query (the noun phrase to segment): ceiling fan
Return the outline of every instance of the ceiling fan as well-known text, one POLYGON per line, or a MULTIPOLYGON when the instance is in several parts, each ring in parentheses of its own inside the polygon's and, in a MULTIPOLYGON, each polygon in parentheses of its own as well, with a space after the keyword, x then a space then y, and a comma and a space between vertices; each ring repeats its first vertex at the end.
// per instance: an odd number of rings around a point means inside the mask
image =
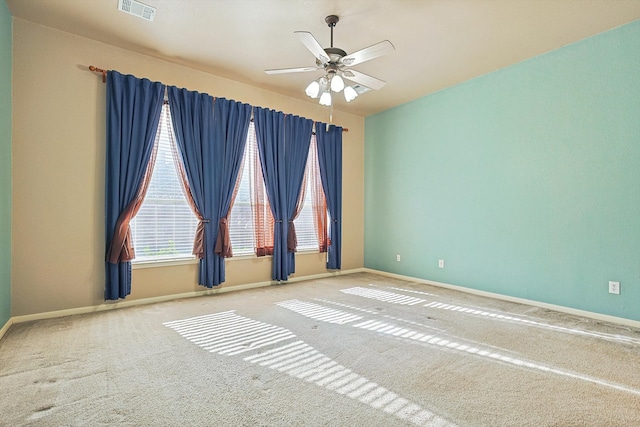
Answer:
POLYGON ((369 89, 380 90, 386 82, 358 71, 347 68, 392 52, 396 49, 388 39, 350 54, 339 48, 333 46, 333 30, 340 18, 335 15, 329 15, 324 19, 331 30, 331 47, 323 48, 310 32, 300 31, 294 32, 305 46, 316 58, 316 66, 265 70, 265 74, 274 74, 307 72, 323 70, 325 74, 318 79, 311 82, 304 91, 311 98, 319 98, 319 104, 328 106, 332 106, 331 92, 339 92, 344 90, 344 95, 347 102, 351 101, 359 95, 354 87, 345 85, 343 78, 369 89))

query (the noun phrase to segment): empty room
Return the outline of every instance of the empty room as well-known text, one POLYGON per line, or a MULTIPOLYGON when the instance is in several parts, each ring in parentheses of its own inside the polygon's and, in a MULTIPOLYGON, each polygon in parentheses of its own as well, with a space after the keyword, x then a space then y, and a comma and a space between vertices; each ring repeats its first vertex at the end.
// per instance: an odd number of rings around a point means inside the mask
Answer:
POLYGON ((629 426, 640 424, 640 14, 640 0, 0 0, 0 426, 629 426))

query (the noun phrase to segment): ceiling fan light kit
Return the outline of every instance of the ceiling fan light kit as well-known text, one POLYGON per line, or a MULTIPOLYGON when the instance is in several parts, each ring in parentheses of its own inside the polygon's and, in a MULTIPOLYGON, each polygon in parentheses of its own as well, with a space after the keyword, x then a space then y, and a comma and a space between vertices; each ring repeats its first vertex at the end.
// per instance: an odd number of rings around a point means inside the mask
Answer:
POLYGON ((344 95, 347 102, 350 102, 355 99, 358 95, 358 94, 354 88, 350 86, 346 86, 344 89, 344 95))
POLYGON ((314 80, 309 84, 305 90, 306 95, 312 98, 316 98, 319 96, 320 90, 320 86, 319 82, 314 80))
POLYGON ((321 94, 319 102, 321 104, 319 105, 330 106, 332 105, 332 99, 331 95, 329 91, 326 91, 321 94))
POLYGON ((333 46, 333 30, 339 20, 337 15, 329 15, 324 19, 331 31, 331 47, 323 48, 311 33, 303 31, 294 32, 305 46, 316 57, 316 67, 303 67, 283 69, 276 69, 264 70, 268 74, 304 72, 323 70, 325 74, 318 79, 312 81, 305 89, 306 95, 314 99, 319 98, 320 105, 332 106, 332 92, 338 93, 343 92, 346 101, 351 102, 358 96, 358 92, 353 86, 345 84, 344 78, 364 88, 377 90, 386 85, 384 81, 357 71, 346 68, 383 55, 395 50, 394 46, 387 40, 378 43, 348 55, 344 50, 333 46))
POLYGON ((335 74, 334 74, 331 79, 331 90, 335 92, 340 92, 344 89, 345 85, 343 80, 339 75, 335 74))

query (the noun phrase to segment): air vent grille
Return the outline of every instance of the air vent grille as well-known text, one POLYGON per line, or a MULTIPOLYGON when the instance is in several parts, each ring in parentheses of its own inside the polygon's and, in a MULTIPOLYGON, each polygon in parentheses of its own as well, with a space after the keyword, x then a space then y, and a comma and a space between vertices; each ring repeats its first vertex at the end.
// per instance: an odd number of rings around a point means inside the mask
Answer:
POLYGON ((123 12, 130 14, 149 21, 153 21, 155 16, 156 8, 146 5, 135 0, 118 0, 118 9, 123 12))
POLYGON ((360 95, 371 90, 370 88, 358 84, 354 84, 350 86, 352 86, 358 95, 360 95))

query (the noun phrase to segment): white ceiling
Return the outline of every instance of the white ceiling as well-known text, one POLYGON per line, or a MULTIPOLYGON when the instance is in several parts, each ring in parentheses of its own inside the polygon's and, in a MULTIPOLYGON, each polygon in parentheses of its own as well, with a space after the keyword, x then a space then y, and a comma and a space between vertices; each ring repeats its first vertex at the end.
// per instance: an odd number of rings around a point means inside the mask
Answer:
MULTIPOLYGON (((640 18, 640 0, 145 0, 141 2, 157 8, 154 22, 148 22, 117 10, 118 0, 6 0, 13 16, 232 79, 293 97, 315 102, 305 96, 304 89, 310 81, 321 76, 321 72, 274 75, 265 75, 263 69, 313 66, 316 60, 292 32, 309 30, 324 47, 330 46, 330 31, 324 20, 326 15, 335 14, 341 18, 334 31, 334 45, 350 53, 386 39, 394 44, 397 51, 352 68, 388 82, 381 90, 367 92, 348 105, 342 98, 335 103, 335 108, 364 116, 368 116, 475 77, 552 50, 640 18)), ((108 68, 106 63, 93 65, 108 68)))

